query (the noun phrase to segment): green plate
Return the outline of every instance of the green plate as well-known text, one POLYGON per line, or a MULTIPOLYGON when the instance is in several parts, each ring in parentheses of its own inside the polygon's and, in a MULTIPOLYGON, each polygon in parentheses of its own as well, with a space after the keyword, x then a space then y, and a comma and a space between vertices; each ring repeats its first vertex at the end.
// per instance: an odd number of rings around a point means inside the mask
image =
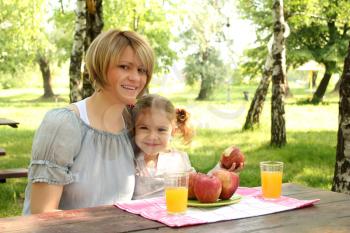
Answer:
POLYGON ((229 205, 237 203, 241 200, 242 197, 238 195, 234 195, 231 199, 225 200, 218 200, 217 202, 213 203, 202 203, 197 200, 188 200, 188 206, 197 207, 217 207, 222 206, 229 205))

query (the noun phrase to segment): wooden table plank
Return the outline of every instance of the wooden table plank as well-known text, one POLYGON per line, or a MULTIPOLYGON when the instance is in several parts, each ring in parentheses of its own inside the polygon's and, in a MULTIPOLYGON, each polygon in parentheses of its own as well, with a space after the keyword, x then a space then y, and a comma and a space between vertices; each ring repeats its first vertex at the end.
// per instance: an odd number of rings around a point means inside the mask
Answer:
POLYGON ((303 199, 308 199, 321 198, 320 202, 312 207, 261 216, 207 224, 178 228, 170 228, 160 223, 148 220, 136 215, 128 213, 112 206, 108 206, 41 214, 24 217, 17 217, 0 219, 0 232, 52 232, 52 233, 65 232, 156 232, 162 233, 167 232, 201 233, 212 232, 280 232, 284 233, 295 232, 301 233, 306 232, 349 232, 350 226, 350 195, 341 194, 292 184, 284 184, 283 189, 284 194, 303 199))
POLYGON ((74 210, 62 211, 50 213, 33 215, 24 217, 17 217, 0 219, 0 232, 48 232, 52 233, 65 232, 120 232, 135 231, 145 229, 153 229, 158 227, 162 227, 165 225, 154 221, 150 221, 140 216, 127 213, 113 206, 102 206, 104 207, 90 208, 74 210))
POLYGON ((4 118, 0 118, 0 125, 7 125, 11 127, 16 128, 18 127, 19 122, 14 121, 9 119, 4 118))

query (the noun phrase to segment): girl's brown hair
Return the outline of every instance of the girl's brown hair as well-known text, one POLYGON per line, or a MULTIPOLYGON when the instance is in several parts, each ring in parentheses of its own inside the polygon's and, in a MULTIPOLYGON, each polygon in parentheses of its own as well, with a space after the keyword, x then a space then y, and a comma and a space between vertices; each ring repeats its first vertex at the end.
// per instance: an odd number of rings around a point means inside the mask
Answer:
POLYGON ((152 113, 152 109, 161 110, 165 111, 170 122, 175 122, 176 126, 175 133, 180 133, 183 139, 186 144, 190 143, 193 136, 193 129, 189 126, 189 122, 190 114, 184 109, 175 109, 175 108, 171 101, 164 97, 156 94, 150 94, 140 97, 132 111, 133 116, 134 124, 135 125, 137 118, 142 112, 150 110, 152 113))

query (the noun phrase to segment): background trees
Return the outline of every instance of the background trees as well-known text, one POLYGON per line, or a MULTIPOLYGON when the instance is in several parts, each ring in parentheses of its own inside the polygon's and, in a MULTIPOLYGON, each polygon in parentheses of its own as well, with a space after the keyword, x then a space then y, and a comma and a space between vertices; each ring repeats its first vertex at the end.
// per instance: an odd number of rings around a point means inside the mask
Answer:
MULTIPOLYGON (((146 36, 155 50, 157 59, 155 80, 166 73, 177 58, 185 59, 185 79, 188 84, 195 84, 191 89, 187 89, 176 96, 169 94, 176 104, 189 107, 201 105, 198 115, 204 115, 214 124, 224 124, 228 118, 234 119, 234 123, 227 124, 228 131, 202 130, 202 142, 189 150, 189 154, 197 157, 204 172, 210 162, 215 162, 220 151, 228 144, 234 143, 240 145, 250 156, 249 168, 242 178, 250 185, 259 185, 259 179, 256 165, 262 157, 270 159, 281 159, 293 165, 286 176, 292 182, 329 189, 334 170, 334 176, 333 190, 346 192, 348 164, 347 152, 347 89, 349 85, 345 70, 342 80, 339 132, 338 136, 337 159, 334 169, 328 165, 334 163, 335 130, 334 125, 337 120, 333 118, 334 107, 339 99, 332 95, 325 105, 314 106, 299 102, 297 92, 302 91, 302 99, 308 94, 304 87, 297 89, 292 89, 297 97, 289 100, 286 110, 289 131, 288 138, 292 143, 281 149, 270 148, 267 127, 271 122, 263 118, 262 129, 252 132, 241 132, 239 124, 243 123, 241 115, 246 105, 241 92, 255 88, 254 83, 242 84, 238 82, 248 75, 251 79, 263 77, 251 105, 251 119, 247 118, 248 128, 257 124, 267 95, 272 76, 273 58, 271 46, 268 42, 272 37, 274 23, 272 13, 273 0, 241 0, 238 5, 244 17, 251 20, 257 30, 257 43, 255 48, 246 51, 242 60, 245 64, 239 67, 243 74, 233 73, 237 62, 235 55, 231 50, 235 38, 230 37, 230 31, 242 31, 232 20, 233 1, 225 0, 188 1, 184 0, 123 0, 104 0, 103 5, 104 30, 115 28, 135 30, 146 36), (210 102, 200 102, 187 99, 191 97, 200 99, 211 98, 210 102), (231 87, 231 99, 226 97, 226 91, 231 87), (302 127, 312 121, 313 128, 302 127), (216 107, 209 110, 208 103, 216 107), (236 106, 240 111, 231 112, 236 106), (226 82, 234 77, 235 82, 226 82), (203 109, 209 111, 203 114, 203 109)), ((44 96, 50 96, 58 91, 50 88, 50 77, 55 79, 55 67, 63 64, 67 65, 72 48, 80 44, 81 48, 80 61, 84 55, 84 38, 74 37, 76 1, 22 0, 0 1, 0 88, 11 88, 22 80, 27 84, 28 80, 26 69, 35 69, 36 73, 43 81, 44 96), (42 75, 39 69, 39 60, 42 65, 42 75), (73 38, 78 39, 75 46, 73 38)), ((349 1, 341 0, 285 0, 284 15, 289 24, 291 33, 287 41, 287 68, 292 69, 311 59, 329 65, 317 93, 325 91, 332 74, 341 70, 349 38, 349 30, 348 25, 350 13, 349 1)), ((37 102, 32 100, 38 96, 34 93, 22 94, 33 90, 22 89, 20 94, 6 95, 12 90, 1 90, 0 98, 1 114, 14 118, 18 117, 17 111, 24 111, 19 120, 23 125, 27 124, 22 134, 16 138, 15 133, 4 131, 0 132, 1 143, 11 142, 9 153, 20 154, 19 163, 1 163, 2 167, 24 166, 30 149, 31 137, 41 117, 48 108, 67 106, 66 93, 57 102, 49 103, 45 100, 37 106, 37 102), (18 147, 18 140, 25 140, 26 147, 18 147)), ((77 72, 77 84, 71 87, 71 96, 81 98, 83 84, 81 63, 71 65, 77 72)), ((94 0, 80 0, 82 12, 87 10, 87 3, 99 2, 94 0)), ((16 193, 18 198, 23 190, 24 185, 16 193)), ((86 23, 86 12, 80 20, 86 23)), ((318 94, 317 102, 323 98, 318 94)), ((202 126, 206 126, 206 122, 199 122, 202 126)), ((86 25, 81 28, 86 33, 86 25)), ((69 70, 63 65, 62 70, 69 70)))
POLYGON ((220 54, 220 47, 225 47, 225 49, 229 51, 230 47, 232 47, 232 42, 224 32, 228 31, 230 26, 230 16, 225 14, 223 11, 224 8, 230 7, 233 1, 215 1, 209 0, 207 1, 195 1, 189 4, 188 12, 183 19, 184 29, 182 31, 181 38, 184 44, 184 50, 187 56, 185 60, 186 64, 184 69, 186 76, 186 82, 191 85, 198 81, 200 82, 200 89, 196 100, 202 100, 207 99, 212 95, 214 88, 220 86, 231 74, 228 63, 232 62, 232 57, 227 58, 224 63, 223 58, 220 54), (209 14, 211 20, 207 20, 209 14), (195 7, 199 5, 202 7, 195 7))
POLYGON ((70 74, 71 78, 70 83, 71 90, 70 99, 73 102, 91 95, 93 91, 86 69, 81 75, 82 58, 93 39, 103 30, 107 30, 113 28, 117 28, 123 30, 131 30, 139 32, 147 38, 154 49, 157 59, 155 72, 160 74, 166 72, 172 64, 177 55, 170 47, 170 43, 173 39, 171 31, 172 23, 166 18, 166 14, 171 14, 172 5, 170 0, 161 2, 155 0, 147 1, 146 0, 140 1, 133 0, 125 1, 106 1, 98 0, 94 1, 88 0, 83 1, 79 0, 77 6, 76 29, 74 39, 74 46, 71 58, 70 74))
POLYGON ((60 10, 57 6, 50 5, 46 0, 34 0, 32 1, 0 1, 0 7, 2 10, 0 13, 0 25, 1 30, 0 43, 0 74, 0 81, 3 87, 10 88, 19 79, 26 78, 19 75, 28 67, 33 66, 35 63, 39 65, 42 76, 44 93, 42 97, 52 97, 54 93, 51 86, 51 75, 50 66, 53 62, 61 64, 68 58, 68 48, 71 35, 69 29, 66 25, 72 18, 70 14, 66 14, 62 18, 60 10), (11 77, 11 79, 6 80, 6 77, 11 77))
MULTIPOLYGON (((296 67, 312 59, 325 65, 326 69, 324 76, 312 99, 313 104, 321 101, 327 87, 330 78, 333 73, 338 72, 343 58, 349 36, 348 29, 350 2, 345 0, 324 0, 290 0, 285 2, 284 7, 285 20, 289 23, 290 29, 290 34, 286 49, 288 51, 287 62, 287 67, 296 67)), ((245 52, 250 59, 243 65, 243 69, 248 76, 255 77, 259 73, 267 53, 264 49, 270 37, 271 19, 269 13, 269 7, 273 2, 270 0, 266 1, 256 0, 247 2, 240 0, 238 5, 243 17, 253 21, 257 28, 257 47, 245 52)))
POLYGON ((272 59, 273 63, 272 72, 272 87, 271 110, 271 145, 280 147, 286 145, 286 137, 285 114, 284 103, 286 72, 286 66, 285 62, 286 60, 285 41, 287 26, 284 20, 283 0, 274 0, 272 11, 274 22, 273 32, 272 59))

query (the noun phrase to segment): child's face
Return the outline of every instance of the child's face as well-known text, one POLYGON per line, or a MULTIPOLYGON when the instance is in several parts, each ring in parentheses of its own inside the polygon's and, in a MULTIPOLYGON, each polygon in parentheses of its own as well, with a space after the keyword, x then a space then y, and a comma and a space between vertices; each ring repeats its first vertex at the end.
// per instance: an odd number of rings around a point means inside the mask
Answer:
POLYGON ((145 153, 149 155, 154 155, 166 149, 168 145, 173 129, 172 122, 168 119, 167 115, 164 111, 152 109, 152 110, 148 109, 141 113, 140 113, 136 120, 135 125, 135 141, 137 146, 145 153))

